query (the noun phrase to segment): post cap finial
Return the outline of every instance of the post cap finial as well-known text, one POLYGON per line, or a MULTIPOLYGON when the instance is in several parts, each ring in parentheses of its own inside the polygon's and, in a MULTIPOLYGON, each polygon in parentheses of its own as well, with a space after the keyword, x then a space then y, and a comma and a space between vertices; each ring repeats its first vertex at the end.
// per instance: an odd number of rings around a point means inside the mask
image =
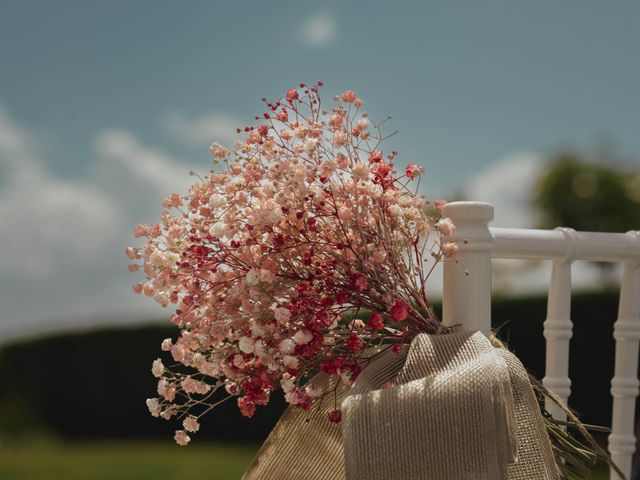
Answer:
POLYGON ((493 220, 494 212, 494 206, 485 202, 461 201, 457 201, 445 204, 443 211, 443 216, 451 218, 456 224, 456 221, 484 223, 488 223, 493 220))

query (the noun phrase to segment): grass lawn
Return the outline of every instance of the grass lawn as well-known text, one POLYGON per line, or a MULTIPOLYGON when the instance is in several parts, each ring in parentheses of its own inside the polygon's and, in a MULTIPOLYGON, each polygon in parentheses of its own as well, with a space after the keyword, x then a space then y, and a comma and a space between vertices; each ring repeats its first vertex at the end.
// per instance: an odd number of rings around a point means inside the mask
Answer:
POLYGON ((201 442, 195 442, 187 447, 179 447, 168 440, 153 442, 107 442, 57 443, 0 445, 0 479, 5 480, 187 480, 238 480, 253 458, 258 445, 225 445, 201 442))
MULTIPOLYGON (((257 451, 258 445, 234 445, 196 442, 187 447, 179 447, 168 441, 136 441, 108 442, 95 441, 78 443, 38 443, 0 444, 0 479, 5 480, 238 480, 257 451)), ((605 480, 609 477, 604 471, 591 476, 589 480, 605 480)))

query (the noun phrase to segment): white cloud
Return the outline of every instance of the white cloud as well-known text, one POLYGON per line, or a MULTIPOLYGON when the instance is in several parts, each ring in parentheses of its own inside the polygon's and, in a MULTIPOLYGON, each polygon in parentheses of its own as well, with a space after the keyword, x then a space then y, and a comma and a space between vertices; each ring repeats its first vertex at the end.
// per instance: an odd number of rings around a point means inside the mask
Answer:
POLYGON ((97 164, 100 170, 99 177, 103 179, 107 173, 124 174, 134 178, 136 182, 153 188, 164 195, 168 194, 179 189, 184 192, 187 186, 188 174, 191 168, 187 165, 179 165, 170 157, 163 152, 144 146, 131 133, 120 130, 108 130, 98 136, 96 142, 96 149, 98 157, 97 164))
POLYGON ((111 314, 102 318, 101 323, 122 322, 123 314, 152 318, 167 313, 149 301, 135 296, 129 286, 141 277, 127 271, 124 246, 135 242, 131 231, 136 224, 158 222, 163 197, 172 192, 185 192, 194 179, 188 173, 194 166, 177 162, 163 152, 146 146, 127 131, 112 130, 99 133, 95 143, 95 153, 86 176, 72 179, 62 178, 47 168, 46 155, 39 148, 39 137, 15 121, 0 104, 0 251, 0 339, 32 332, 52 330, 65 325, 93 325, 98 315, 111 314))
POLYGON ((317 12, 303 22, 300 28, 299 33, 303 41, 308 45, 314 47, 324 47, 329 45, 336 39, 337 33, 337 23, 335 17, 328 12, 317 12))
POLYGON ((50 274, 64 251, 72 252, 78 258, 94 255, 102 249, 109 240, 114 226, 119 220, 119 214, 108 197, 87 184, 70 182, 59 178, 49 171, 33 146, 37 143, 33 135, 13 121, 5 110, 0 107, 0 164, 3 170, 3 188, 0 192, 0 270, 5 274, 41 277, 50 274))
POLYGON ((494 205, 494 219, 493 226, 510 227, 532 227, 535 221, 534 214, 531 204, 531 197, 535 181, 542 169, 544 164, 542 155, 529 152, 517 152, 493 163, 478 173, 467 182, 463 189, 465 197, 470 200, 488 202, 494 205))
POLYGON ((187 118, 184 114, 173 112, 166 115, 164 119, 164 125, 167 131, 185 144, 195 146, 207 146, 216 141, 229 146, 233 145, 237 139, 236 129, 241 126, 240 122, 228 114, 216 112, 195 118, 187 118))

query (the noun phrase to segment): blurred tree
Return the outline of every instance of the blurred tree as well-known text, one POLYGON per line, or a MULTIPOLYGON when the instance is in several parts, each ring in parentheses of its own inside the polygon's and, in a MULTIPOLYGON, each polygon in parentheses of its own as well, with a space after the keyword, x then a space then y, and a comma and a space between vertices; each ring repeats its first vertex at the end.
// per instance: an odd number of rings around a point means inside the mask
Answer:
POLYGON ((534 204, 540 215, 540 228, 549 228, 564 226, 584 231, 623 232, 634 229, 640 229, 640 170, 608 162, 591 161, 576 153, 564 152, 553 157, 535 185, 534 196, 534 204))

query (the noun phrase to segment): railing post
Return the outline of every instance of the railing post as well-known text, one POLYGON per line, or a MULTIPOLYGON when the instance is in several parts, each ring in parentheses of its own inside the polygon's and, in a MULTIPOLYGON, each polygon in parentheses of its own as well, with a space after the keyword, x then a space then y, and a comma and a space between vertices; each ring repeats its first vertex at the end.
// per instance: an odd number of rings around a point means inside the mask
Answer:
MULTIPOLYGON (((580 243, 575 231, 569 228, 557 228, 556 230, 562 232, 567 243, 567 252, 564 257, 553 260, 551 276, 548 293, 547 317, 543 325, 543 333, 546 340, 546 356, 545 375, 543 379, 543 385, 556 394, 566 403, 571 393, 571 381, 569 377, 569 343, 572 336, 573 325, 570 314, 571 308, 571 265, 579 251, 580 243)), ((545 401, 546 410, 557 420, 566 421, 566 415, 564 411, 548 398, 545 401)))
POLYGON ((467 330, 478 330, 488 336, 491 332, 491 259, 493 238, 488 226, 493 219, 493 206, 483 202, 452 202, 444 206, 443 216, 451 219, 456 228, 455 232, 443 241, 457 241, 459 250, 456 260, 445 260, 443 270, 443 323, 448 326, 461 325, 467 330))
MULTIPOLYGON (((638 260, 625 262, 619 302, 618 318, 614 325, 614 336, 616 344, 615 361, 615 374, 611 384, 611 391, 613 398, 612 431, 609 437, 609 451, 613 460, 629 478, 631 471, 631 463, 636 444, 636 438, 634 434, 635 424, 635 406, 640 384, 637 378, 640 334, 640 232, 628 232, 638 240, 638 260)), ((611 469, 610 479, 617 479, 621 478, 611 469)))

